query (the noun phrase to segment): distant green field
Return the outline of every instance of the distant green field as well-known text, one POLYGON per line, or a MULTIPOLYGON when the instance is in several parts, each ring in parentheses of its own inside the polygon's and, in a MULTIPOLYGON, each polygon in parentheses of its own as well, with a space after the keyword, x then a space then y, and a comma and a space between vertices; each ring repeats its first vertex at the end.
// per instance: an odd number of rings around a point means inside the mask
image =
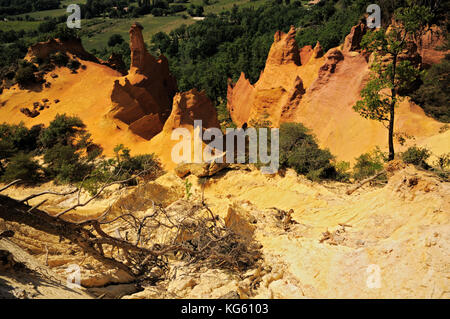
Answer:
POLYGON ((4 22, 6 21, 0 21, 0 30, 7 31, 11 30, 15 30, 17 31, 22 29, 26 31, 37 29, 39 25, 42 22, 38 21, 29 22, 25 21, 10 21, 4 22))
MULTIPOLYGON (((163 17, 155 17, 148 15, 134 19, 98 19, 96 24, 86 27, 90 31, 83 31, 83 33, 87 32, 91 33, 90 37, 86 35, 82 37, 84 45, 87 50, 98 49, 105 47, 110 36, 116 33, 121 35, 126 39, 129 37, 128 32, 132 24, 136 21, 140 23, 144 28, 144 41, 150 43, 152 36, 159 31, 168 32, 184 24, 188 25, 197 22, 190 17, 183 19, 182 15, 187 12, 181 12, 176 15, 163 17), (103 20, 100 23, 98 20, 103 20)), ((231 9, 234 4, 247 7, 252 6, 256 7, 264 3, 267 0, 258 0, 254 1, 244 0, 220 0, 216 3, 205 7, 205 14, 210 13, 217 13, 231 9)), ((201 0, 190 0, 192 4, 200 5, 204 2, 201 0)))
POLYGON ((87 50, 98 49, 106 46, 109 38, 112 34, 121 34, 126 40, 129 36, 128 33, 131 25, 135 22, 139 22, 144 28, 144 41, 150 43, 152 35, 160 31, 168 32, 180 26, 184 23, 186 25, 194 23, 196 21, 190 18, 184 19, 180 16, 154 17, 151 15, 147 15, 142 17, 131 19, 107 19, 98 18, 91 21, 85 22, 84 28, 82 23, 82 31, 84 35, 82 36, 83 44, 87 50))
MULTIPOLYGON (((186 13, 188 12, 181 12, 176 15, 160 17, 155 17, 150 14, 142 17, 131 19, 121 19, 95 18, 87 20, 82 20, 81 28, 83 44, 87 50, 98 49, 105 47, 110 36, 116 33, 122 35, 126 40, 131 25, 136 21, 142 24, 144 28, 144 38, 145 42, 150 43, 152 36, 159 31, 168 32, 184 24, 188 25, 197 22, 186 13), (186 15, 186 19, 181 16, 186 15)), ((202 0, 191 0, 190 3, 184 4, 188 8, 190 4, 203 5, 205 14, 212 13, 219 13, 225 10, 230 10, 235 4, 241 7, 257 7, 268 0, 223 0, 211 1, 211 5, 205 6, 202 0)), ((42 21, 45 17, 56 17, 66 14, 66 6, 73 3, 83 4, 87 0, 62 0, 62 8, 53 10, 49 10, 19 15, 24 18, 26 15, 42 21)), ((0 30, 32 30, 37 28, 41 21, 0 21, 0 30)))
POLYGON ((87 0, 61 0, 61 5, 62 7, 58 9, 33 12, 28 13, 19 15, 18 16, 24 17, 28 15, 29 16, 36 19, 43 19, 46 17, 53 17, 65 15, 67 6, 71 4, 85 4, 87 0))

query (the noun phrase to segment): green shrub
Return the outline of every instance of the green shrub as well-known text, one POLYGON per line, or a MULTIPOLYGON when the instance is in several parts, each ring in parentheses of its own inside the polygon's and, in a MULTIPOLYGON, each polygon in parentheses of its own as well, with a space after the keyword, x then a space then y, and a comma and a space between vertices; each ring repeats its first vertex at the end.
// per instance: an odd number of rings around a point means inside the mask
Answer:
POLYGON ((24 60, 23 60, 18 63, 19 64, 18 68, 15 74, 15 81, 20 85, 27 85, 36 82, 36 78, 34 74, 37 70, 38 69, 34 66, 35 65, 24 60))
POLYGON ((370 153, 365 153, 356 158, 356 163, 353 168, 353 174, 354 178, 359 180, 367 178, 372 176, 383 169, 384 155, 377 149, 370 153))
POLYGON ((306 175, 309 178, 315 180, 329 178, 336 178, 336 170, 332 164, 333 157, 329 150, 323 150, 319 148, 313 136, 311 135, 309 130, 300 123, 283 123, 280 127, 280 143, 279 147, 280 155, 280 165, 283 167, 293 168, 297 173, 306 175))
MULTIPOLYGON (((0 124, 0 140, 3 146, 0 149, 4 150, 7 144, 9 148, 12 148, 13 152, 24 151, 22 152, 28 153, 34 151, 38 148, 38 141, 39 135, 43 127, 42 125, 36 125, 28 129, 22 122, 19 124, 8 124, 6 123, 0 124)), ((2 158, 0 155, 0 159, 2 158)))
POLYGON ((32 155, 23 153, 19 153, 11 158, 2 176, 1 175, 1 180, 6 183, 11 182, 17 179, 21 179, 24 183, 29 184, 35 184, 41 180, 41 176, 39 172, 40 168, 41 168, 37 161, 33 160, 32 155))
POLYGON ((70 60, 67 65, 68 68, 75 72, 77 70, 80 68, 81 64, 79 61, 75 60, 70 60))
POLYGON ((50 55, 50 60, 55 64, 60 67, 67 66, 68 62, 69 62, 69 58, 65 53, 61 52, 57 52, 55 53, 50 55))
POLYGON ((424 73, 423 82, 419 89, 411 94, 413 101, 420 105, 428 115, 429 115, 440 121, 448 123, 450 122, 450 88, 449 84, 450 80, 450 54, 447 54, 445 58, 439 63, 432 65, 432 67, 424 73))
MULTIPOLYGON (((130 149, 126 148, 123 144, 120 144, 115 147, 114 151, 116 155, 116 160, 108 162, 114 167, 113 174, 116 180, 123 180, 128 178, 135 174, 144 170, 148 170, 150 172, 146 175, 150 177, 155 177, 159 175, 162 170, 159 163, 153 154, 148 154, 133 156, 130 155, 130 149)), ((131 186, 135 181, 130 181, 131 186)))
POLYGON ((56 30, 57 24, 56 20, 52 19, 52 20, 45 21, 39 24, 38 29, 39 32, 43 33, 47 33, 52 32, 56 30))
POLYGON ((57 114, 52 122, 50 122, 49 127, 43 130, 40 136, 39 140, 43 147, 47 149, 52 147, 57 144, 68 145, 72 145, 76 139, 76 138, 86 134, 85 127, 86 127, 82 120, 77 117, 68 116, 64 114, 57 114))
POLYGON ((192 195, 191 189, 192 187, 192 183, 190 182, 186 179, 185 182, 185 191, 186 199, 189 200, 192 195))
POLYGON ((441 170, 445 170, 449 168, 450 166, 450 153, 447 153, 437 156, 437 161, 436 159, 435 165, 441 169, 441 170))
POLYGON ((335 164, 336 172, 337 176, 336 179, 340 181, 345 182, 349 181, 350 177, 351 177, 350 168, 350 162, 340 161, 335 164))
POLYGON ((433 172, 443 179, 443 180, 448 182, 450 177, 450 153, 445 153, 440 155, 439 155, 434 163, 433 172))
POLYGON ((47 165, 45 168, 46 175, 50 178, 55 178, 59 183, 76 182, 80 181, 93 170, 93 162, 101 153, 101 148, 92 142, 90 134, 85 129, 85 125, 78 117, 74 117, 58 114, 48 127, 43 130, 39 137, 39 141, 43 148, 44 156, 44 161, 47 165))
POLYGON ((46 175, 50 178, 55 179, 60 183, 73 181, 78 179, 77 177, 81 177, 83 176, 78 176, 76 164, 78 164, 79 160, 79 156, 74 148, 70 145, 64 145, 58 144, 45 151, 44 157, 44 161, 47 165, 45 168, 46 175))
POLYGON ((411 164, 425 168, 429 168, 429 166, 426 162, 426 160, 430 157, 431 153, 428 149, 424 148, 420 148, 415 146, 411 146, 413 147, 409 147, 406 151, 401 154, 402 158, 402 160, 406 163, 411 164))
POLYGON ((124 41, 123 37, 119 34, 115 34, 111 35, 107 43, 109 47, 113 47, 118 44, 122 44, 124 41))

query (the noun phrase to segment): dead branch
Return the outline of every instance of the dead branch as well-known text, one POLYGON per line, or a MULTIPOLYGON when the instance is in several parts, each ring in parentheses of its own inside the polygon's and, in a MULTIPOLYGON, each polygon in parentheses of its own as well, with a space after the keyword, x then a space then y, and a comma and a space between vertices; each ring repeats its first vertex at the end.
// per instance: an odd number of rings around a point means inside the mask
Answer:
MULTIPOLYGON (((217 267, 224 267, 241 269, 253 265, 260 255, 257 247, 246 239, 242 238, 226 226, 222 219, 215 215, 204 202, 200 205, 189 202, 191 206, 184 210, 172 215, 161 205, 152 202, 153 212, 140 217, 133 210, 125 208, 125 212, 110 220, 106 220, 107 215, 111 212, 111 207, 98 217, 77 222, 73 222, 60 218, 66 213, 79 207, 85 206, 100 195, 110 185, 126 183, 149 171, 145 170, 125 180, 104 183, 95 194, 82 203, 80 197, 82 187, 66 193, 58 193, 47 191, 31 195, 20 201, 0 195, 0 217, 6 221, 15 222, 26 225, 43 232, 64 238, 77 245, 88 255, 109 266, 123 270, 135 278, 139 278, 155 266, 167 270, 167 257, 172 256, 193 262, 198 261, 206 262, 217 267), (77 203, 71 207, 55 215, 51 215, 39 208, 45 200, 31 207, 26 203, 29 199, 48 194, 64 196, 78 191, 77 203), (126 231, 124 238, 117 238, 108 234, 107 227, 111 227, 115 229, 125 227, 126 231)), ((140 209, 147 209, 149 204, 147 200, 140 209)))
POLYGON ((0 217, 6 221, 16 222, 22 224, 27 225, 33 228, 56 236, 61 236, 80 246, 83 250, 98 260, 115 268, 121 269, 132 275, 134 274, 129 267, 111 258, 105 257, 96 250, 92 244, 91 240, 96 237, 91 232, 84 228, 70 222, 56 218, 38 209, 34 209, 32 213, 29 212, 30 206, 0 194, 0 217))
POLYGON ((87 205, 93 200, 100 196, 103 191, 108 187, 118 184, 124 184, 136 178, 149 172, 151 170, 149 169, 142 171, 127 179, 119 181, 109 182, 111 183, 106 183, 99 189, 95 195, 90 197, 87 201, 81 203, 80 198, 81 187, 78 194, 77 204, 76 204, 69 208, 55 215, 58 218, 71 211, 74 210, 79 207, 83 207, 87 205))
POLYGON ((65 196, 70 195, 78 191, 78 188, 74 189, 74 190, 62 193, 50 191, 44 191, 39 193, 33 194, 21 200, 20 201, 20 202, 25 203, 34 198, 48 194, 51 195, 65 196))
POLYGON ((29 213, 33 211, 35 209, 39 207, 44 204, 47 200, 46 198, 45 200, 44 200, 30 208, 27 212, 29 213))
POLYGON ((14 185, 20 182, 21 180, 22 179, 18 179, 8 184, 2 188, 0 188, 0 192, 1 192, 14 185))
POLYGON ((373 176, 364 180, 358 184, 353 188, 348 190, 346 193, 348 195, 350 195, 367 183, 372 181, 374 180, 386 172, 384 169, 373 176))

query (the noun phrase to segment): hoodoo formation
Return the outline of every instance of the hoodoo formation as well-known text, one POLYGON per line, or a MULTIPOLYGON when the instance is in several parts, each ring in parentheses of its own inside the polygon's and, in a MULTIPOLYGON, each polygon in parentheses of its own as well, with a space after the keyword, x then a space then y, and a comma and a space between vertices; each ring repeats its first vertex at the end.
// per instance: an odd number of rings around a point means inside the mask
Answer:
POLYGON ((111 99, 113 106, 110 113, 114 118, 128 125, 130 130, 135 134, 147 140, 150 139, 161 131, 165 121, 170 114, 172 99, 177 89, 176 80, 170 73, 167 59, 163 55, 157 59, 149 54, 145 47, 142 32, 143 27, 138 24, 134 24, 130 30, 131 65, 128 75, 121 79, 114 82, 114 87, 112 92, 111 99))
MULTIPOLYGON (((171 136, 174 129, 179 128, 183 128, 188 129, 192 136, 194 133, 194 120, 202 120, 202 131, 213 127, 220 128, 215 107, 211 101, 206 95, 204 91, 200 91, 193 89, 189 91, 178 93, 174 96, 172 111, 165 123, 161 133, 155 136, 149 143, 149 148, 157 154, 167 169, 171 169, 175 167, 177 163, 174 163, 172 159, 172 149, 175 144, 179 143, 179 140, 172 140, 171 136)), ((191 145, 191 158, 193 158, 193 145, 191 145)))
POLYGON ((130 29, 131 66, 127 73, 123 68, 123 63, 119 56, 113 56, 106 62, 98 59, 86 52, 79 40, 62 41, 58 39, 36 44, 30 47, 26 60, 31 61, 36 57, 44 59, 57 52, 62 52, 79 61, 83 67, 75 73, 64 67, 57 67, 51 73, 45 74, 44 79, 49 85, 27 90, 15 86, 4 91, 0 98, 0 117, 9 124, 23 122, 30 127, 37 124, 47 124, 54 119, 55 115, 64 113, 81 117, 92 136, 94 141, 102 146, 106 154, 112 154, 114 146, 121 143, 131 148, 134 154, 154 152, 163 159, 163 164, 169 167, 174 166, 166 147, 161 147, 159 142, 148 143, 153 138, 162 133, 156 140, 171 144, 169 130, 181 126, 191 126, 194 119, 202 119, 204 128, 219 127, 216 111, 212 103, 205 93, 193 90, 176 94, 177 90, 176 80, 170 72, 167 58, 162 55, 157 59, 146 51, 142 33, 142 26, 135 24, 130 29), (33 110, 33 104, 44 104, 43 108, 31 117, 20 110, 28 107, 33 110))
MULTIPOLYGON (((192 126, 193 119, 203 119, 205 128, 219 126, 214 106, 205 94, 194 90, 176 95, 177 89, 176 80, 170 72, 167 58, 162 55, 158 58, 153 57, 145 48, 141 26, 136 23, 130 28, 131 65, 127 75, 118 56, 111 57, 108 62, 99 60, 84 50, 79 40, 62 41, 52 40, 31 46, 26 58, 30 62, 35 57, 43 59, 56 52, 63 52, 85 66, 74 74, 66 68, 57 67, 52 74, 45 74, 44 79, 52 85, 32 90, 21 90, 17 86, 4 91, 0 98, 2 105, 0 113, 7 123, 18 123, 22 121, 28 126, 42 123, 47 124, 59 113, 81 116, 95 142, 101 144, 107 154, 111 154, 115 145, 121 143, 127 145, 136 153, 157 152, 166 166, 173 167, 168 148, 160 146, 162 140, 172 145, 168 131, 179 126, 192 126), (41 111, 20 112, 43 100, 49 101, 41 111)), ((370 57, 360 49, 360 41, 368 29, 362 22, 351 29, 342 46, 330 49, 325 55, 319 41, 314 48, 307 46, 299 49, 295 40, 296 30, 292 26, 287 34, 277 30, 263 70, 258 81, 252 85, 243 72, 237 82, 228 84, 227 107, 236 126, 253 126, 268 125, 276 127, 285 122, 301 122, 312 130, 321 145, 328 148, 338 159, 353 162, 354 158, 378 146, 386 145, 386 128, 378 122, 362 118, 351 108, 360 97, 360 92, 368 78, 370 57)), ((406 99, 400 103, 395 124, 395 131, 406 136, 415 136, 413 143, 427 146, 438 154, 445 150, 440 142, 443 134, 437 135, 442 124, 425 115, 420 107, 406 99)), ((442 54, 431 45, 431 38, 436 37, 435 33, 426 33, 417 47, 413 42, 409 51, 400 58, 410 60, 414 63, 422 63, 420 53, 426 55, 425 62, 439 60, 442 54)), ((409 145, 403 146, 396 145, 401 149, 409 145)))
MULTIPOLYGON (((313 50, 307 54, 307 49, 300 52, 295 40, 295 29, 293 25, 287 34, 280 31, 275 33, 274 40, 269 52, 265 68, 262 72, 259 80, 253 85, 245 78, 245 74, 242 73, 240 78, 236 84, 229 84, 227 97, 228 99, 228 106, 232 120, 239 126, 246 125, 256 125, 269 122, 271 126, 279 126, 280 123, 289 121, 303 96, 305 92, 305 84, 302 79, 302 74, 300 66, 303 59, 304 63, 312 54, 313 50)), ((320 52, 319 43, 315 51, 320 52)))
MULTIPOLYGON (((370 57, 361 51, 360 42, 368 28, 362 22, 352 28, 343 45, 329 50, 323 57, 319 42, 313 50, 310 45, 299 50, 295 38, 295 30, 292 26, 288 33, 276 32, 267 60, 265 68, 257 82, 251 85, 243 73, 237 82, 228 84, 228 107, 232 119, 238 126, 267 124, 276 127, 285 122, 300 122, 312 130, 323 147, 328 147, 338 159, 353 162, 356 157, 373 149, 377 146, 383 147, 387 140, 387 130, 381 123, 363 118, 353 110, 353 106, 360 98, 360 92, 368 79, 370 57)), ((399 104, 395 125, 395 131, 406 136, 415 136, 413 143, 426 145, 438 154, 444 152, 446 148, 432 138, 438 134, 443 124, 425 115, 421 108, 406 98, 399 104)), ((410 60, 414 63, 420 63, 421 57, 412 42, 411 49, 400 58, 410 60)), ((406 146, 396 145, 401 149, 406 146)), ((419 51, 424 52, 426 46, 419 51)))

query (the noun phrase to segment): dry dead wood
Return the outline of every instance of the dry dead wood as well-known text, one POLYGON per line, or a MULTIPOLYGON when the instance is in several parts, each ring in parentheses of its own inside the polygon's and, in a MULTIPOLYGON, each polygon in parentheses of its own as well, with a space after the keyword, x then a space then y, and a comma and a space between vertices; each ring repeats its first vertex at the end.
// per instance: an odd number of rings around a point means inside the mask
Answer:
MULTIPOLYGON (((52 216, 39 208, 45 200, 31 207, 26 203, 29 199, 52 193, 47 191, 29 196, 23 200, 16 200, 0 194, 0 217, 6 221, 19 223, 47 233, 67 239, 82 248, 84 252, 110 267, 123 270, 135 278, 143 277, 147 271, 156 266, 162 268, 166 267, 165 261, 166 255, 179 256, 194 261, 205 260, 217 266, 237 268, 241 269, 251 265, 259 258, 259 253, 252 250, 252 245, 245 241, 225 226, 224 222, 214 215, 206 204, 192 205, 192 211, 186 217, 176 221, 171 218, 168 213, 161 205, 153 204, 153 213, 138 218, 133 212, 127 212, 110 220, 106 220, 110 209, 106 210, 100 217, 74 222, 61 218, 67 212, 86 205, 97 197, 109 186, 120 183, 125 183, 138 176, 147 173, 143 172, 125 180, 105 183, 96 194, 82 203, 79 196, 82 190, 78 189, 78 200, 76 204, 65 210, 52 216), (118 222, 125 223, 126 229, 134 233, 134 237, 117 238, 108 234, 102 227, 118 222), (154 231, 162 228, 168 235, 165 241, 144 245, 151 238, 154 231), (118 257, 114 257, 114 251, 120 252, 118 257), (183 238, 182 234, 188 234, 187 238, 183 238), (104 245, 112 249, 105 250, 104 245)), ((55 194, 63 196, 74 194, 75 190, 70 192, 55 194)))
POLYGON ((353 188, 348 190, 346 193, 348 195, 350 195, 367 183, 372 181, 374 180, 386 172, 384 169, 373 176, 368 178, 364 180, 358 184, 353 188))
POLYGON ((20 180, 22 179, 17 179, 19 180, 16 180, 12 182, 1 188, 0 187, 0 192, 1 192, 14 185, 22 181, 20 180))

